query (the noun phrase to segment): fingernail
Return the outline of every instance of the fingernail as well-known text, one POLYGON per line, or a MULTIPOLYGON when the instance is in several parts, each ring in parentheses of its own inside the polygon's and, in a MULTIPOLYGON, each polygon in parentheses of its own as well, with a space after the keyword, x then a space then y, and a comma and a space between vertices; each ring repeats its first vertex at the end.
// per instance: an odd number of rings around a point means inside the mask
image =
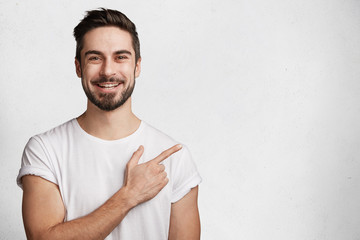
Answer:
POLYGON ((181 144, 178 144, 177 148, 180 149, 183 147, 181 144))

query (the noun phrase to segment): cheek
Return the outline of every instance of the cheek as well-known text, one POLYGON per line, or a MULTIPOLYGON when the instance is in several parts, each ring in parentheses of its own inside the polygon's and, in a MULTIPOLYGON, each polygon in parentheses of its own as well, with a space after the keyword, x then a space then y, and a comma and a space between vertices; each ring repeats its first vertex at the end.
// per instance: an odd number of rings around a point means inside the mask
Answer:
POLYGON ((95 77, 98 77, 100 69, 101 68, 97 65, 85 65, 83 68, 82 75, 83 73, 83 78, 86 79, 91 79, 95 77))
POLYGON ((127 74, 128 75, 132 76, 133 75, 135 70, 133 65, 129 64, 125 64, 127 65, 123 65, 121 70, 122 72, 127 74))

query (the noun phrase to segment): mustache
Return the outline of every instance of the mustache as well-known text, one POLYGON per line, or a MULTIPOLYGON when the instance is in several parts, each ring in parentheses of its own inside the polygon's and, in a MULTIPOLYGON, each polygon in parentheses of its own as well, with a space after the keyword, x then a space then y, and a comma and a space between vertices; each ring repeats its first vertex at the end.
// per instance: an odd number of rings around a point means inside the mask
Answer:
POLYGON ((124 84, 125 82, 124 80, 119 78, 113 77, 108 78, 104 77, 100 77, 90 82, 93 84, 111 83, 120 83, 124 84))

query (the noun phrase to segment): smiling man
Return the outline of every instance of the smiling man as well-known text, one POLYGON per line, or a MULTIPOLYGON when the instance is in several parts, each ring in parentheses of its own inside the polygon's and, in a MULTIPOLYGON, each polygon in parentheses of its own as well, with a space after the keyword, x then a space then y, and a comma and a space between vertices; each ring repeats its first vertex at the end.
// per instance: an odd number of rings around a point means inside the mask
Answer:
POLYGON ((25 148, 17 181, 23 189, 23 218, 27 239, 186 239, 200 239, 200 224, 197 204, 198 184, 202 181, 187 148, 135 116, 131 108, 131 97, 135 84, 135 79, 139 76, 141 68, 140 46, 135 26, 125 15, 117 11, 108 9, 88 11, 86 17, 74 28, 74 35, 77 43, 75 63, 77 75, 81 78, 83 88, 88 99, 87 109, 82 115, 48 131, 31 138, 25 148))

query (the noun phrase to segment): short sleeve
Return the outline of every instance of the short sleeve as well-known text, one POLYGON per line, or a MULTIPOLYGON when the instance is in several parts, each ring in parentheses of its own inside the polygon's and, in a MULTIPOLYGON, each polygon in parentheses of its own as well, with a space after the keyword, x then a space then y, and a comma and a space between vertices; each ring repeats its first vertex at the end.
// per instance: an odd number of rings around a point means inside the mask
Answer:
POLYGON ((202 180, 200 175, 189 151, 187 147, 184 144, 182 149, 179 153, 179 159, 173 159, 173 163, 171 167, 172 177, 172 192, 171 201, 172 203, 176 202, 182 198, 193 188, 200 184, 202 180))
POLYGON ((33 175, 41 177, 53 183, 58 184, 56 178, 54 174, 52 165, 50 161, 44 145, 41 139, 35 136, 30 139, 25 147, 22 157, 21 163, 21 167, 18 174, 17 178, 17 182, 18 186, 22 188, 21 178, 26 175, 33 175))

